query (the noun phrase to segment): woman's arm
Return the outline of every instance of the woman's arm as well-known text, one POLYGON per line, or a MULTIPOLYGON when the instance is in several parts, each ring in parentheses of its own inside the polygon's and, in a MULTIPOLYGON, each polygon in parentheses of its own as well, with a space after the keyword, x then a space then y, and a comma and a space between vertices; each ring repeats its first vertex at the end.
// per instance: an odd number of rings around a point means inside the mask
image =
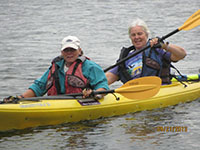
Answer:
MULTIPOLYGON (((178 61, 182 59, 187 55, 185 50, 182 48, 176 45, 172 44, 164 43, 160 43, 162 47, 162 49, 164 49, 169 52, 171 53, 171 58, 170 56, 171 61, 175 61, 174 62, 178 61)), ((154 38, 150 40, 150 44, 152 48, 155 44, 158 44, 158 38, 154 38)))
POLYGON ((21 98, 25 98, 32 97, 36 97, 36 96, 33 90, 31 89, 29 89, 23 93, 23 94, 17 97, 21 98))
POLYGON ((171 60, 175 62, 176 61, 178 61, 182 59, 187 55, 184 49, 176 45, 172 44, 163 44, 162 48, 171 53, 171 60))
POLYGON ((108 85, 112 84, 113 83, 119 79, 120 78, 116 75, 110 72, 107 72, 106 75, 106 77, 108 81, 108 85))

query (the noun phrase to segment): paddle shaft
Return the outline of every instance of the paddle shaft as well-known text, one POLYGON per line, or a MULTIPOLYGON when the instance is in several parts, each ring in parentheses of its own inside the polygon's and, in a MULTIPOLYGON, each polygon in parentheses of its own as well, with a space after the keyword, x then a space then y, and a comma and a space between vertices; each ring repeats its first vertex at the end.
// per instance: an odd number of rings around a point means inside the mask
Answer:
MULTIPOLYGON (((104 91, 93 91, 92 93, 93 95, 100 94, 104 94, 113 93, 116 91, 114 90, 106 90, 104 91)), ((83 93, 73 93, 71 94, 67 94, 67 96, 83 96, 83 93)))
POLYGON ((104 72, 106 72, 111 69, 115 67, 129 59, 135 56, 145 50, 151 47, 149 46, 151 45, 147 46, 140 50, 136 51, 135 50, 135 54, 134 52, 133 54, 126 57, 122 59, 115 64, 105 69, 104 68, 104 72))
MULTIPOLYGON (((106 72, 111 69, 115 67, 129 59, 137 55, 147 49, 151 47, 149 44, 147 47, 146 45, 143 49, 135 51, 135 53, 133 53, 133 54, 126 57, 122 59, 115 64, 105 69, 104 68, 104 72, 106 72)), ((161 38, 161 40, 164 40, 169 37, 180 31, 181 30, 177 29, 173 31, 166 35, 161 38)))
MULTIPOLYGON (((38 97, 22 98, 18 100, 21 101, 26 101, 26 100, 30 101, 34 101, 47 100, 57 100, 55 99, 64 100, 71 100, 75 98, 76 99, 86 99, 81 97, 84 95, 81 93, 73 93, 71 94, 65 94, 53 96, 48 96, 38 97)), ((113 93, 116 91, 114 90, 107 90, 105 91, 93 91, 94 96, 95 95, 98 94, 102 94, 113 93)))

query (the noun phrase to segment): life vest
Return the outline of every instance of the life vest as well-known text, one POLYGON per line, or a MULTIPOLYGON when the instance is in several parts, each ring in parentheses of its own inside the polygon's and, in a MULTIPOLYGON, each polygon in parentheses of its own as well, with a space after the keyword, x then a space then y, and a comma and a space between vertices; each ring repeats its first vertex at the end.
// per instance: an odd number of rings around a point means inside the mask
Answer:
MULTIPOLYGON (((162 80, 162 84, 169 84, 171 83, 170 70, 170 62, 164 58, 164 56, 166 53, 161 57, 159 57, 159 53, 157 52, 156 48, 150 48, 142 52, 142 63, 143 61, 142 67, 142 71, 140 77, 147 76, 159 76, 162 80)), ((125 62, 123 62, 123 63, 119 65, 119 77, 122 82, 125 83, 128 81, 133 79, 126 69, 125 62)), ((131 50, 135 51, 135 47, 133 46, 132 46, 128 48, 122 48, 119 59, 118 61, 119 61, 127 56, 131 50)))
MULTIPOLYGON (((86 57, 82 57, 84 56, 80 57, 71 65, 66 73, 65 72, 65 94, 77 93, 80 93, 87 85, 88 87, 89 81, 84 76, 82 72, 82 65, 86 59, 86 57)), ((55 63, 60 60, 64 58, 57 58, 52 61, 52 66, 48 75, 47 86, 46 85, 47 95, 53 95, 64 94, 64 93, 61 93, 60 86, 59 78, 58 73, 58 65, 55 63)))

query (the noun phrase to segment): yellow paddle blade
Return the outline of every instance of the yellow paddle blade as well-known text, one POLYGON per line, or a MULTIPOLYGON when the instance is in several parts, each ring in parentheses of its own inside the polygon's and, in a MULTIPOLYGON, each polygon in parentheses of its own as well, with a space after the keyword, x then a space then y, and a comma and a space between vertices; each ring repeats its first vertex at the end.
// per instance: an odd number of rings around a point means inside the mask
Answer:
POLYGON ((195 12, 192 16, 187 19, 189 20, 186 20, 186 21, 182 26, 178 28, 179 32, 181 30, 186 30, 184 31, 190 30, 200 25, 200 8, 199 10, 195 12))
POLYGON ((199 15, 200 11, 200 9, 197 11, 191 16, 186 20, 186 22, 191 20, 198 15, 199 15))
POLYGON ((119 93, 125 97, 131 99, 142 99, 149 98, 157 94, 160 89, 161 83, 161 79, 159 77, 153 76, 149 76, 147 77, 142 77, 137 79, 131 80, 126 83, 119 88, 114 91, 117 93, 119 93))

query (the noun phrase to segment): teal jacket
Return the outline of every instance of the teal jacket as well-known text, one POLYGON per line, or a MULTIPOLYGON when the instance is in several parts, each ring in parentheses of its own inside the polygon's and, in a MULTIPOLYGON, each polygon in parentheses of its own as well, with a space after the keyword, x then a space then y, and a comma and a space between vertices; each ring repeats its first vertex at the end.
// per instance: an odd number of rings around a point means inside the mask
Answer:
MULTIPOLYGON (((83 64, 82 66, 82 70, 83 74, 90 82, 91 87, 93 87, 93 90, 96 90, 100 88, 103 88, 107 90, 109 89, 107 80, 105 75, 102 69, 99 65, 92 61, 86 59, 83 64)), ((51 65, 48 70, 39 78, 35 80, 33 84, 28 88, 31 89, 32 89, 36 95, 37 96, 42 96, 47 93, 46 88, 46 86, 49 72, 51 68, 51 65)), ((61 60, 55 63, 59 66, 59 70, 58 74, 61 88, 61 93, 65 94, 65 77, 64 66, 65 62, 64 59, 61 60)))

